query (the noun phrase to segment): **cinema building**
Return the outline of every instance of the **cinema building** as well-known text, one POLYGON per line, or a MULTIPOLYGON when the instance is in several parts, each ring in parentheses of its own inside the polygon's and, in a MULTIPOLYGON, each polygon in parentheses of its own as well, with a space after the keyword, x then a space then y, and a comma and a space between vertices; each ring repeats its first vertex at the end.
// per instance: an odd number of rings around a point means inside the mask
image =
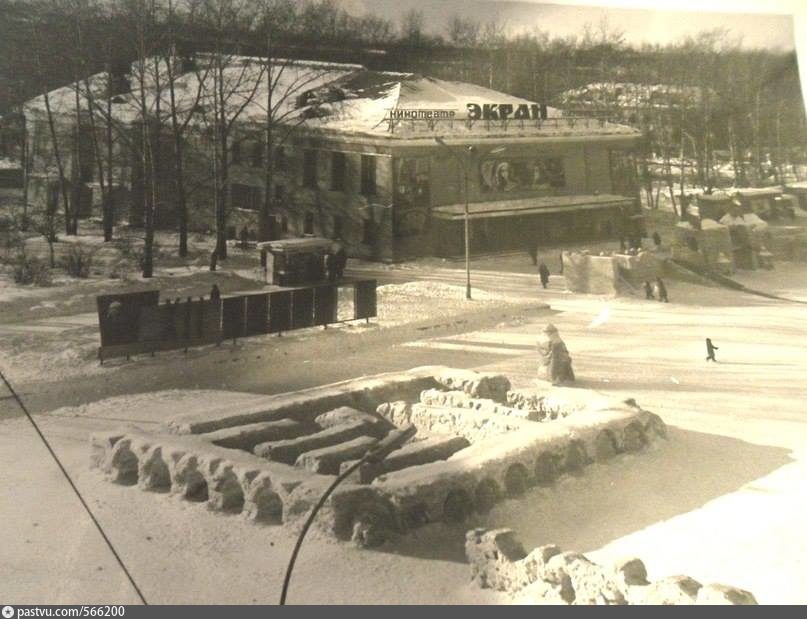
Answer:
MULTIPOLYGON (((306 88, 285 100, 285 140, 273 148, 271 186, 266 188, 265 106, 247 104, 234 124, 228 175, 228 226, 233 237, 245 227, 258 236, 258 214, 268 190, 272 199, 270 236, 276 238, 315 235, 342 239, 352 256, 384 261, 396 261, 423 255, 451 256, 463 253, 466 199, 473 254, 522 249, 532 242, 540 246, 640 235, 642 227, 632 152, 641 136, 634 128, 587 118, 564 117, 558 110, 478 86, 408 74, 371 71, 359 66, 293 61, 286 70, 291 82, 310 70, 318 72, 306 88)), ((192 229, 209 229, 213 220, 212 191, 198 190, 209 181, 212 146, 202 118, 187 138, 186 172, 191 178, 187 184, 197 188, 189 197, 192 229)), ((168 229, 177 225, 169 182, 156 208, 157 225, 168 229)), ((121 195, 138 196, 136 164, 120 158, 121 195)), ((134 226, 139 222, 136 200, 117 211, 134 226)), ((29 130, 33 145, 47 145, 47 139, 34 140, 35 134, 45 128, 32 117, 29 130)), ((95 186, 90 169, 77 176, 91 194, 95 186)), ((204 116, 206 106, 197 102, 193 113, 204 116)), ((266 98, 258 88, 256 103, 266 98)), ((67 111, 64 123, 74 117, 67 111)), ((131 110, 125 122, 133 122, 131 110)), ((185 92, 196 91, 192 83, 185 92)))

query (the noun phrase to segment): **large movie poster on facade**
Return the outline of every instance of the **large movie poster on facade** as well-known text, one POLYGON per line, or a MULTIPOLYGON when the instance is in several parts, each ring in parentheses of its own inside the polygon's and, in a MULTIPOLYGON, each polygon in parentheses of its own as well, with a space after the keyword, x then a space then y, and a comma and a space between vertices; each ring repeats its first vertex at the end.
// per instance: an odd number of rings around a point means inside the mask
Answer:
POLYGON ((479 166, 480 186, 483 192, 495 192, 550 191, 563 188, 566 184, 563 163, 563 159, 559 157, 543 157, 529 158, 489 158, 482 161, 479 166))

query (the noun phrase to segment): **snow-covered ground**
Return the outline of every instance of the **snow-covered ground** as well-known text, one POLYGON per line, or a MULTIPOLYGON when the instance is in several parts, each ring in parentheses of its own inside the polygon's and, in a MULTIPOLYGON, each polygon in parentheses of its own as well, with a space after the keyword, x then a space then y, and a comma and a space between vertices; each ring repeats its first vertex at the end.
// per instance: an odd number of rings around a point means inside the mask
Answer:
MULTIPOLYGON (((807 358, 803 305, 756 297, 727 290, 669 282, 671 303, 552 293, 552 320, 569 346, 580 385, 610 396, 635 397, 642 406, 661 415, 670 427, 670 438, 647 451, 587 468, 582 476, 565 478, 552 488, 531 490, 524 498, 505 502, 488 515, 458 526, 434 525, 376 551, 362 551, 312 535, 304 545, 290 593, 292 603, 508 603, 503 595, 472 587, 461 548, 467 527, 513 527, 528 548, 547 542, 584 552, 600 563, 629 554, 643 558, 653 579, 684 572, 703 582, 722 582, 750 589, 761 603, 807 603, 806 530, 802 521, 807 509, 807 418, 805 414, 807 358), (717 364, 705 363, 704 337, 711 337, 719 348, 717 364)), ((87 468, 87 433, 131 423, 145 428, 176 412, 219 403, 234 406, 248 403, 253 394, 205 390, 153 392, 143 383, 143 393, 104 401, 103 387, 90 399, 102 401, 38 417, 151 603, 275 603, 293 538, 281 527, 262 527, 210 512, 202 506, 107 483, 87 468)), ((0 590, 16 600, 35 602, 135 602, 128 586, 40 444, 7 401, 0 401, 0 470, 14 497, 0 522, 4 548, 0 558, 0 590)), ((536 360, 533 346, 544 319, 422 340, 417 348, 393 345, 388 354, 351 352, 335 362, 353 367, 354 375, 384 371, 387 360, 430 353, 441 363, 462 365, 468 357, 488 349, 486 369, 506 373, 518 388, 534 385, 536 360)), ((807 267, 782 262, 774 272, 752 272, 743 283, 768 292, 785 291, 796 299, 807 296, 807 267)), ((313 356, 305 371, 316 373, 335 361, 313 356)), ((441 293, 432 287, 414 287, 435 296, 441 293)), ((462 287, 441 292, 461 296, 462 287)))
MULTIPOLYGON (((34 293, 43 290, 24 287, 30 295, 21 294, 17 301, 27 301, 31 321, 0 325, 0 367, 7 368, 16 381, 23 383, 42 380, 61 381, 80 376, 104 375, 124 369, 134 362, 152 365, 186 363, 189 358, 182 351, 163 353, 154 358, 142 356, 129 363, 117 359, 100 366, 97 355, 100 341, 96 314, 91 312, 47 318, 38 318, 44 311, 57 309, 54 301, 41 300, 35 305, 30 305, 32 299, 42 298, 34 293)), ((362 322, 335 324, 328 328, 358 335, 429 320, 439 322, 490 309, 515 308, 524 305, 524 301, 502 295, 477 291, 472 302, 464 299, 464 287, 436 282, 411 282, 378 286, 378 316, 369 325, 362 322)), ((293 341, 303 346, 315 345, 320 328, 291 331, 283 337, 284 352, 293 341)), ((249 337, 240 341, 242 346, 252 350, 277 348, 277 337, 273 335, 249 337)), ((93 285, 78 289, 77 294, 62 302, 84 307, 99 291, 93 285)), ((206 355, 227 356, 230 351, 208 346, 192 350, 191 359, 206 355)))

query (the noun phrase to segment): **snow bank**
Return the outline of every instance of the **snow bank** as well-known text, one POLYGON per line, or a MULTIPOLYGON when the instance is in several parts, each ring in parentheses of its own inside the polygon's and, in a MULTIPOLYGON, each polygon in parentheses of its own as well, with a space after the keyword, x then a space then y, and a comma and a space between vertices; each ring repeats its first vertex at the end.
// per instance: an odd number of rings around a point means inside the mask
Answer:
MULTIPOLYGON (((451 299, 460 300, 465 299, 465 287, 435 282, 417 281, 403 284, 391 284, 379 286, 377 290, 379 297, 390 302, 395 296, 413 297, 425 297, 433 299, 451 299)), ((475 300, 497 300, 503 297, 477 289, 472 292, 475 300)))
POLYGON ((712 219, 705 218, 701 220, 701 230, 710 230, 721 229, 725 228, 725 226, 712 219))

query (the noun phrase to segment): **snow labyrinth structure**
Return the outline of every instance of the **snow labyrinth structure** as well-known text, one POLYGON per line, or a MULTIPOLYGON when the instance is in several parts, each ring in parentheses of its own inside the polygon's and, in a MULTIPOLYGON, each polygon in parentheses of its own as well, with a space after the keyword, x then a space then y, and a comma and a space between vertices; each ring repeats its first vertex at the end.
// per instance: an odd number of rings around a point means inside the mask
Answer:
POLYGON ((362 456, 392 428, 414 423, 418 435, 378 465, 365 465, 335 491, 318 517, 318 525, 335 537, 369 546, 379 544, 391 533, 400 534, 434 521, 463 522, 473 511, 485 512, 501 499, 520 495, 531 485, 549 485, 561 474, 581 471, 589 462, 605 460, 619 453, 639 450, 657 437, 665 435, 665 425, 658 416, 642 409, 633 400, 593 402, 594 394, 578 389, 561 392, 513 390, 506 376, 429 365, 400 373, 384 374, 276 396, 238 410, 214 408, 174 417, 158 432, 127 431, 96 433, 91 436, 91 463, 114 482, 150 491, 172 493, 188 501, 206 502, 211 510, 243 514, 249 521, 298 526, 335 476, 362 456))

